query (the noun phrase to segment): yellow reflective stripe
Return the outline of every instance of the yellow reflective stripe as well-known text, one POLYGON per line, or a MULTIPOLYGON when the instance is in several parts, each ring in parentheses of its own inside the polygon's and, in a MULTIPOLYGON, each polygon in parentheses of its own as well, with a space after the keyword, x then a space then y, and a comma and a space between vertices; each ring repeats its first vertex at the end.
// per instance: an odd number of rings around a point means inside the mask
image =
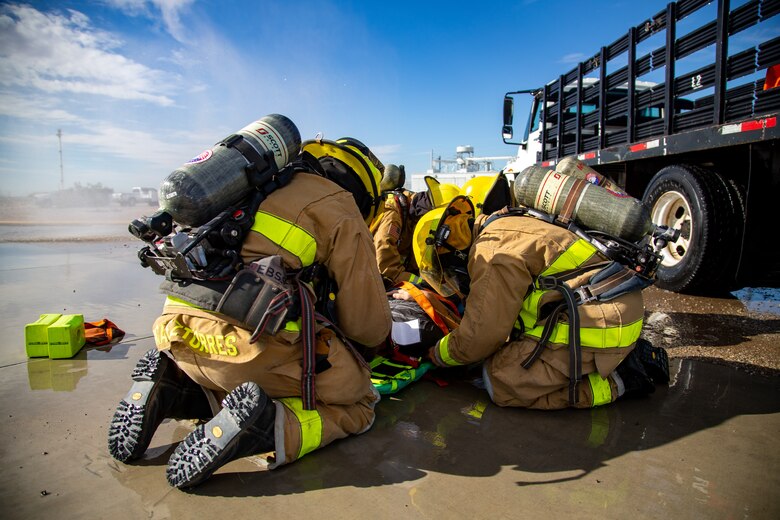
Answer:
POLYGON ((315 261, 316 249, 316 241, 311 233, 293 223, 264 211, 257 211, 252 230, 264 236, 276 244, 298 257, 304 267, 310 265, 315 261))
POLYGON ((414 283, 412 284, 418 285, 422 283, 423 279, 419 276, 412 274, 410 274, 409 278, 409 282, 414 283))
POLYGON ((289 321, 285 322, 284 329, 285 331, 290 332, 296 333, 301 331, 301 320, 299 317, 297 320, 293 321, 289 321))
POLYGON ((446 334, 439 342, 437 348, 439 357, 443 363, 449 366, 456 366, 464 364, 452 358, 449 353, 448 346, 448 342, 451 334, 446 334))
POLYGON ((295 397, 277 399, 283 404, 295 415, 300 424, 301 430, 301 446, 296 459, 303 457, 306 454, 320 447, 322 439, 323 427, 322 418, 317 410, 304 410, 301 398, 295 397))
POLYGON ((175 305, 188 307, 197 309, 202 310, 208 310, 198 306, 179 298, 172 296, 168 295, 166 298, 165 305, 175 305))
POLYGON ((612 393, 610 384, 608 379, 603 378, 596 372, 588 374, 587 377, 592 391, 593 399, 592 407, 604 405, 612 402, 612 393))
POLYGON ((565 250, 561 254, 540 276, 546 276, 572 270, 578 268, 588 260, 597 251, 595 247, 584 239, 579 239, 565 250))
MULTIPOLYGON (((580 327, 580 339, 582 347, 599 348, 627 347, 634 343, 639 337, 642 330, 643 320, 641 317, 638 321, 621 326, 600 328, 592 327, 580 327)), ((549 343, 568 344, 569 323, 559 322, 554 328, 549 340, 549 343)), ((530 330, 526 330, 525 334, 529 336, 537 339, 541 337, 544 326, 541 325, 530 330)))
MULTIPOLYGON (((597 251, 595 247, 584 239, 579 239, 566 249, 560 255, 540 276, 548 276, 577 269, 594 255, 597 251)), ((531 329, 535 327, 537 323, 539 314, 539 304, 542 299, 549 291, 539 289, 535 282, 534 290, 524 299, 520 315, 526 329, 531 329)))
POLYGON ((539 303, 543 296, 550 291, 535 289, 525 298, 520 312, 520 316, 526 329, 531 329, 535 327, 537 323, 539 314, 539 303))

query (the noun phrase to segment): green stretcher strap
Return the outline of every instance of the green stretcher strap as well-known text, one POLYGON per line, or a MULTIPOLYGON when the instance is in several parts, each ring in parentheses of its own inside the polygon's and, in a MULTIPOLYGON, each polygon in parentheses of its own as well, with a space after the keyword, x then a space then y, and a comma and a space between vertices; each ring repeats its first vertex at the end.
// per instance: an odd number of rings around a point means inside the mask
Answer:
POLYGON ((434 365, 428 361, 420 362, 417 367, 380 356, 376 356, 370 363, 372 384, 381 395, 391 395, 401 390, 407 386, 423 377, 434 365))

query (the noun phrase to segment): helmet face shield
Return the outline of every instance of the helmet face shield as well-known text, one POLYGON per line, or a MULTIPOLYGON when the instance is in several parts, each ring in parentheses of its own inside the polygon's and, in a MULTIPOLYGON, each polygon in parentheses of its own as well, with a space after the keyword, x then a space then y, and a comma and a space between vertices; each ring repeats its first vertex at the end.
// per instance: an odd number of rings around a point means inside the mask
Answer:
POLYGON ((464 253, 462 258, 452 253, 446 253, 441 255, 433 248, 427 248, 424 257, 424 266, 420 268, 420 273, 424 280, 439 294, 445 297, 457 296, 463 298, 469 293, 469 277, 466 267, 467 259, 464 253), (442 264, 442 256, 446 261, 442 264))
POLYGON ((472 227, 474 216, 474 208, 469 199, 463 196, 457 196, 444 210, 436 210, 426 215, 427 219, 421 222, 416 231, 420 257, 418 263, 421 275, 430 286, 443 296, 457 295, 463 297, 468 291, 467 255, 472 241, 472 227))

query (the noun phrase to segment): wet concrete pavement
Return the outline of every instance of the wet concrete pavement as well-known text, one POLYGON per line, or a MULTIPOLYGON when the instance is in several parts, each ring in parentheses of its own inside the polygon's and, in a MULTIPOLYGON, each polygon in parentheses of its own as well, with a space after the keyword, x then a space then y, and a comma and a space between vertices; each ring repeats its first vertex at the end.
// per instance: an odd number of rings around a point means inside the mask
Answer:
MULTIPOLYGON (((498 408, 465 378, 443 388, 424 380, 377 405, 378 419, 372 431, 333 444, 283 468, 269 472, 259 456, 231 462, 205 484, 187 493, 167 486, 164 467, 174 447, 193 427, 187 421, 166 421, 157 432, 144 459, 129 466, 111 459, 106 448, 107 427, 116 405, 130 386, 129 374, 140 356, 153 345, 150 328, 160 309, 159 278, 138 266, 135 254, 138 242, 0 244, 0 274, 3 346, 0 350, 0 457, 4 470, 0 477, 0 514, 4 518, 220 518, 245 516, 351 518, 549 518, 564 514, 582 518, 780 518, 780 378, 771 370, 752 374, 742 363, 721 364, 697 355, 672 359, 673 381, 647 399, 619 402, 595 410, 547 412, 498 408), (109 349, 85 349, 69 360, 26 359, 22 328, 45 312, 82 313, 90 322, 107 316, 128 333, 123 341, 109 349)), ((754 342, 765 346, 771 356, 780 339, 777 315, 756 313, 738 300, 685 299, 654 289, 648 295, 648 332, 674 349, 749 350, 754 342)))

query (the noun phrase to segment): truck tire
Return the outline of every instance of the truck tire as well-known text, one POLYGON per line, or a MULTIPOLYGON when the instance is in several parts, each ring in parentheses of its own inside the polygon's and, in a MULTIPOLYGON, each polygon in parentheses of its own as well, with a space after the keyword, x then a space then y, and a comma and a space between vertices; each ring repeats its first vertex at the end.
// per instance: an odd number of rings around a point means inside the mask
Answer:
POLYGON ((657 287, 675 292, 705 294, 721 294, 734 288, 737 263, 741 246, 741 236, 744 213, 742 200, 736 187, 716 172, 690 165, 670 165, 660 170, 649 183, 643 195, 643 200, 650 210, 652 221, 658 225, 664 225, 681 230, 680 237, 676 242, 670 242, 662 251, 663 259, 657 273, 657 287))

